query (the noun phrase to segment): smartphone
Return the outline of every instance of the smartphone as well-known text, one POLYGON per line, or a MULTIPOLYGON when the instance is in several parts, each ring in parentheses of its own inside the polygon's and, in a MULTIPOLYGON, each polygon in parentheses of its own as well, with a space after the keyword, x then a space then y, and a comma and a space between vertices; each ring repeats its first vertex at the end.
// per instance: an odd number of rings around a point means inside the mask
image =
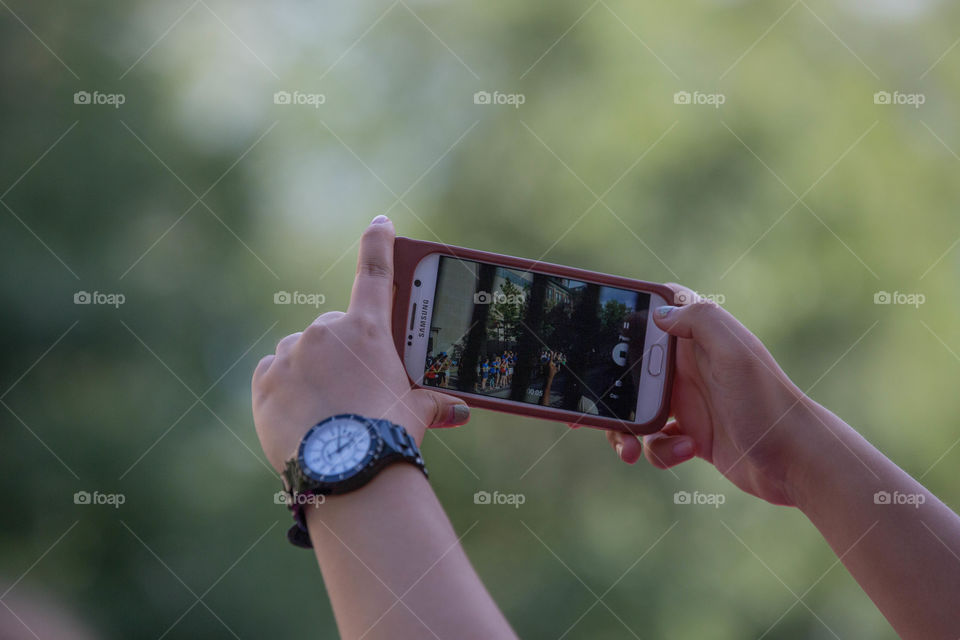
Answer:
POLYGON ((415 386, 433 388, 462 398, 471 406, 636 434, 648 434, 660 430, 667 420, 677 341, 655 325, 649 314, 672 299, 673 291, 664 285, 448 245, 397 237, 395 244, 395 292, 392 325, 394 340, 410 380, 415 386))

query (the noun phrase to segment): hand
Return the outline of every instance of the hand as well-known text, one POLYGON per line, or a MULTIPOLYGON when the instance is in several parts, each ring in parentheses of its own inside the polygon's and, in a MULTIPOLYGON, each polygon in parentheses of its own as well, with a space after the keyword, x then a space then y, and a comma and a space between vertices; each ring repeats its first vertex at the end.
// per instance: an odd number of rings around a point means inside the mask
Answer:
POLYGON ((363 234, 360 245, 357 272, 347 313, 333 311, 324 313, 303 331, 286 336, 277 345, 276 354, 264 357, 255 368, 252 383, 253 414, 257 433, 268 460, 279 471, 296 450, 303 436, 313 425, 327 417, 341 413, 354 413, 376 419, 383 418, 403 426, 420 443, 427 427, 463 425, 469 418, 469 409, 461 400, 435 391, 412 389, 395 347, 391 333, 394 227, 386 216, 378 216, 363 234))
POLYGON ((547 376, 548 380, 552 380, 559 371, 559 366, 551 359, 548 363, 548 367, 547 376))
POLYGON ((803 434, 801 425, 810 421, 809 411, 819 408, 783 372, 761 342, 728 312, 712 302, 701 301, 692 290, 671 284, 678 301, 696 301, 685 306, 663 307, 654 311, 653 318, 658 326, 679 339, 671 402, 674 418, 660 432, 643 438, 643 443, 629 434, 608 431, 608 438, 624 461, 633 464, 644 453, 649 461, 658 468, 668 468, 697 456, 715 465, 720 472, 742 490, 776 504, 796 504, 790 493, 791 463, 803 434))

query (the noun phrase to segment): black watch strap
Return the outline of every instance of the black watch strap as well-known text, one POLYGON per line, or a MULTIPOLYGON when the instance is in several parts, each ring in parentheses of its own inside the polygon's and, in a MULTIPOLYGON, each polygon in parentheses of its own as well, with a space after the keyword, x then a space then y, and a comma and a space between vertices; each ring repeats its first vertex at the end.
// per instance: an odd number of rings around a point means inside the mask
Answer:
POLYGON ((393 450, 393 455, 385 456, 391 458, 383 462, 405 461, 409 462, 420 468, 424 475, 430 477, 425 466, 418 446, 413 438, 405 428, 387 420, 376 420, 374 421, 380 428, 380 432, 383 437, 387 446, 393 450))
POLYGON ((383 444, 377 456, 360 473, 359 482, 353 482, 350 489, 345 491, 332 487, 324 487, 315 482, 301 470, 296 456, 287 461, 283 473, 284 489, 287 494, 287 506, 291 510, 294 522, 287 532, 288 541, 295 546, 302 548, 312 548, 305 517, 305 505, 323 503, 315 497, 344 493, 361 488, 374 478, 383 468, 395 462, 408 462, 416 466, 429 478, 417 443, 404 427, 386 420, 370 420, 376 427, 383 444))

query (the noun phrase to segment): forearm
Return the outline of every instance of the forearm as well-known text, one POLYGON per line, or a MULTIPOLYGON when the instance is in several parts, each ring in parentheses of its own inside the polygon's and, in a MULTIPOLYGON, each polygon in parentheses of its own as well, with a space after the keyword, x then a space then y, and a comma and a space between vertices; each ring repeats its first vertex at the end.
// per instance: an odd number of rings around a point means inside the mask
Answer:
POLYGON ((539 404, 543 406, 550 406, 550 396, 551 392, 552 384, 554 377, 553 375, 548 375, 539 404))
POLYGON ((822 534, 849 571, 903 638, 960 638, 960 518, 932 494, 836 416, 813 402, 807 408, 809 420, 800 428, 803 444, 799 445, 797 470, 791 482, 796 503, 822 534))
POLYGON ((342 638, 349 639, 362 637, 372 640, 380 638, 515 638, 513 631, 487 592, 468 560, 451 525, 427 480, 419 470, 408 464, 394 464, 384 470, 366 487, 350 494, 328 497, 325 503, 309 511, 306 520, 342 638))
POLYGON ((539 404, 543 406, 549 406, 550 402, 551 387, 551 383, 549 380, 543 390, 542 395, 540 399, 539 404))

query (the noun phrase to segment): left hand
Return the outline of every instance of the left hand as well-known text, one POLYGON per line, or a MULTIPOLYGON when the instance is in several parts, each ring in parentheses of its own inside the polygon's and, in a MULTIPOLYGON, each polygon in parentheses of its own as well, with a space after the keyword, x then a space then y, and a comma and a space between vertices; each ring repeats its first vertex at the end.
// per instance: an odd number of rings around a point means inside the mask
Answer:
POLYGON ((361 237, 356 276, 347 313, 334 310, 323 314, 301 332, 289 335, 278 343, 275 355, 264 356, 255 369, 252 382, 253 415, 257 433, 267 458, 278 472, 295 452, 304 434, 316 423, 334 414, 353 413, 376 419, 386 419, 403 426, 420 443, 427 427, 461 425, 469 420, 469 410, 463 401, 439 392, 423 389, 412 389, 392 338, 393 258, 394 226, 385 216, 377 216, 361 237))
MULTIPOLYGON (((643 453, 651 464, 663 470, 698 456, 711 463, 728 479, 746 492, 778 505, 796 505, 795 489, 804 482, 805 471, 800 461, 811 455, 817 456, 836 444, 835 436, 827 436, 823 429, 810 430, 811 418, 828 412, 803 393, 786 375, 760 340, 728 312, 712 302, 702 301, 696 293, 680 285, 670 284, 680 305, 660 307, 652 316, 656 325, 677 338, 676 369, 671 398, 671 407, 674 417, 660 432, 642 437, 642 442, 633 435, 610 431, 606 435, 622 460, 632 465, 643 453)), ((813 421, 826 425, 823 417, 813 421)))

